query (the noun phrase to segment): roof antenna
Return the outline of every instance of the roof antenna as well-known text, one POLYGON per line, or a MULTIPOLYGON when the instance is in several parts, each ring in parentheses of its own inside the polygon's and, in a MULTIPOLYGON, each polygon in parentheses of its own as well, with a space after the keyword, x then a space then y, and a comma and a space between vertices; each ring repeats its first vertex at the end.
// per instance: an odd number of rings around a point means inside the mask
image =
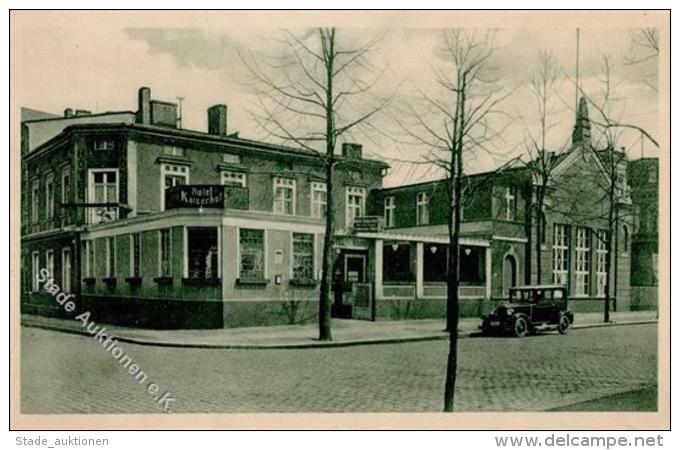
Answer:
POLYGON ((183 100, 186 98, 182 96, 177 96, 176 99, 178 100, 179 106, 179 112, 177 120, 177 125, 179 129, 182 129, 182 110, 183 100))

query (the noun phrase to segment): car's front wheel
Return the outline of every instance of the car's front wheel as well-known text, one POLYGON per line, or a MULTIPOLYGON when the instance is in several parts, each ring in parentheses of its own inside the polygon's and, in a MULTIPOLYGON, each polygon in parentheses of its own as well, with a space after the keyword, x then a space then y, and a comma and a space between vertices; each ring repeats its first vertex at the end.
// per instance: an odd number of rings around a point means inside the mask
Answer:
POLYGON ((530 331, 530 327, 527 319, 523 316, 519 316, 515 318, 513 330, 516 337, 524 337, 528 335, 530 331))
POLYGON ((558 327, 558 332, 563 335, 567 333, 571 325, 571 321, 567 315, 562 315, 559 322, 558 327))

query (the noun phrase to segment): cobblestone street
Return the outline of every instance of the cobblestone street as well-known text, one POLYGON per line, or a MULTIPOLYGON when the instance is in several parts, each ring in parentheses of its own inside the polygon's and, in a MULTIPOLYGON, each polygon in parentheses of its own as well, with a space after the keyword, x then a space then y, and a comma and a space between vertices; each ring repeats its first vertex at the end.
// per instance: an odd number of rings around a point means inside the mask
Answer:
MULTIPOLYGON (((174 413, 220 412, 354 412, 441 411, 447 341, 432 341, 337 348, 284 350, 235 350, 167 348, 120 343, 122 348, 163 391, 168 389, 176 400, 172 408, 174 413)), ((564 336, 552 333, 524 338, 470 338, 461 340, 456 411, 530 411, 547 410, 618 393, 657 386, 657 329, 655 324, 575 330, 564 336)), ((32 328, 22 328, 22 412, 27 413, 157 413, 162 409, 145 390, 103 347, 91 338, 32 328)))

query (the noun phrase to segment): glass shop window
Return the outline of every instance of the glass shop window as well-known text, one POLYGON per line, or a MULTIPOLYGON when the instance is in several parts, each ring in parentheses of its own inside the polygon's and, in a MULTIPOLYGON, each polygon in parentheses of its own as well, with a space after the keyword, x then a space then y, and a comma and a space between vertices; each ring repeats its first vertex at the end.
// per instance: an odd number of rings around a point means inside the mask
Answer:
POLYGON ((425 282, 446 282, 448 260, 448 246, 445 244, 435 244, 423 243, 423 278, 425 282))
POLYGON ((188 277, 192 279, 212 279, 219 278, 218 265, 219 258, 218 237, 218 228, 208 227, 187 228, 188 250, 188 277))
POLYGON ((240 268, 239 272, 241 278, 264 279, 264 230, 244 229, 240 229, 239 241, 240 249, 240 268))
POLYGON ((386 282, 411 282, 415 280, 414 273, 412 269, 411 252, 411 246, 409 242, 385 242, 383 246, 383 280, 386 282))

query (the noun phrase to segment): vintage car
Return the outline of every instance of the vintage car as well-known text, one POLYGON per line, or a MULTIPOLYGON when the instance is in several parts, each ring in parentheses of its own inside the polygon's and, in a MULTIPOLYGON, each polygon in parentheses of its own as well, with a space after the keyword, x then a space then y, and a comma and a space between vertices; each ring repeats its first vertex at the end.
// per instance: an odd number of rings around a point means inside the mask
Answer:
POLYGON ((566 334, 574 320, 574 314, 567 309, 567 296, 566 287, 561 285, 528 285, 509 289, 509 301, 503 303, 498 306, 490 313, 482 317, 480 328, 483 334, 491 334, 495 332, 511 333, 519 338, 543 329, 557 329, 560 334, 566 334))

